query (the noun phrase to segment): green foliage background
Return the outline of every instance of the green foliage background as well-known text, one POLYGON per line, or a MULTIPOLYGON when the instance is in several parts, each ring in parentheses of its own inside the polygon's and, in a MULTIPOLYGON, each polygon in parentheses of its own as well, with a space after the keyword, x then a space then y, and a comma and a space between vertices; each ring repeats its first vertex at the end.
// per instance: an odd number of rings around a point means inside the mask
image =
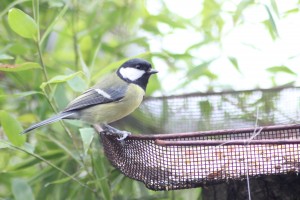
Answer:
MULTIPOLYGON (((223 1, 205 0, 199 2, 203 7, 201 13, 191 20, 181 17, 168 8, 164 1, 160 1, 163 7, 161 13, 154 15, 149 13, 146 7, 146 1, 120 0, 31 0, 1 0, 0 5, 0 79, 1 83, 0 92, 0 121, 2 129, 0 131, 0 199, 165 199, 184 199, 188 196, 192 199, 201 199, 201 188, 188 191, 156 192, 147 190, 141 183, 126 178, 111 166, 104 156, 98 139, 91 128, 83 128, 80 122, 57 123, 38 130, 33 134, 19 136, 22 128, 49 116, 65 107, 70 100, 93 84, 102 76, 118 67, 122 62, 130 57, 140 57, 150 60, 157 58, 168 64, 170 74, 181 70, 187 77, 180 87, 188 86, 192 82, 202 77, 207 77, 211 83, 219 77, 208 68, 213 60, 205 61, 195 67, 193 62, 195 58, 191 52, 210 44, 221 44, 223 26, 227 25, 221 14, 229 15, 234 25, 244 23, 242 13, 246 8, 259 4, 252 0, 242 1, 237 4, 235 12, 226 12, 222 10, 223 1), (167 33, 163 33, 158 29, 158 24, 164 24, 173 29, 192 29, 202 35, 202 39, 195 39, 195 43, 180 54, 175 54, 164 49, 160 52, 150 52, 149 39, 162 40, 167 33), (183 70, 176 64, 176 60, 184 62, 187 68, 183 70)), ((275 0, 266 8, 270 19, 262 22, 273 39, 278 37, 276 25, 273 14, 279 15, 275 0)), ((152 78, 147 92, 148 96, 164 88, 156 78, 152 78)), ((268 69, 275 77, 277 73, 296 74, 283 65, 268 69)), ((238 58, 228 57, 233 67, 239 72, 238 58)), ((298 13, 298 7, 284 14, 298 13)), ((208 90, 215 89, 208 85, 208 90)))

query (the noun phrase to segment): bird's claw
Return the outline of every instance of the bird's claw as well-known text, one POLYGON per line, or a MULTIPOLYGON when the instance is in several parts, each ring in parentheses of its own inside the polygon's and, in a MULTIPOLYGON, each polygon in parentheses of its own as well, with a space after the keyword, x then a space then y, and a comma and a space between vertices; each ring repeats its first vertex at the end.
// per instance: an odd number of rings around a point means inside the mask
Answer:
POLYGON ((131 135, 131 133, 126 131, 121 131, 118 133, 120 137, 116 140, 122 141, 130 135, 131 135))
POLYGON ((113 135, 114 135, 114 134, 119 136, 120 137, 116 139, 119 141, 122 141, 130 135, 131 135, 131 133, 127 131, 122 131, 112 127, 108 125, 107 125, 103 127, 103 131, 101 131, 102 134, 113 135))
POLYGON ((109 135, 109 132, 105 131, 101 131, 100 134, 107 135, 109 135))

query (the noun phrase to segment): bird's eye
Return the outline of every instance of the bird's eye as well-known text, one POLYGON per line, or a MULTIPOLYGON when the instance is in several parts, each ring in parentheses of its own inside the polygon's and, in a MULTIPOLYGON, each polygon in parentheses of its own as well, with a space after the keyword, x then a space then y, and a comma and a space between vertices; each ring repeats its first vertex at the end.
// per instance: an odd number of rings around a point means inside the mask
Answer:
POLYGON ((136 65, 135 68, 137 69, 141 69, 141 66, 140 65, 136 65))

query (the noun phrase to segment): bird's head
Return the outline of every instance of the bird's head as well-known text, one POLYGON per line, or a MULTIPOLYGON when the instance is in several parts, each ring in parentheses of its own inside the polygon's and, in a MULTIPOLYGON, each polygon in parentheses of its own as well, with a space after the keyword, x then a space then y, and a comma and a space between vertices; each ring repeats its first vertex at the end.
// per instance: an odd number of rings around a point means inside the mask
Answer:
POLYGON ((158 71, 152 68, 151 64, 148 62, 142 59, 135 58, 127 61, 121 65, 117 71, 118 76, 125 81, 129 83, 133 83, 138 85, 144 89, 145 91, 147 86, 149 77, 153 74, 158 73, 158 71))

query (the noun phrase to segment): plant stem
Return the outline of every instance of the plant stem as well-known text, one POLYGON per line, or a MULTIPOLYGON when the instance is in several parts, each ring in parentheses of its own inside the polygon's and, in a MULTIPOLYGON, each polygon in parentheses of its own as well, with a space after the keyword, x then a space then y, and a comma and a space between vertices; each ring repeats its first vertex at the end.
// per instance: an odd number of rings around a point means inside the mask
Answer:
MULTIPOLYGON (((50 81, 49 80, 47 73, 46 68, 43 61, 42 56, 41 50, 39 42, 39 40, 36 42, 39 58, 43 73, 44 77, 46 82, 50 81)), ((47 85, 49 89, 50 91, 51 89, 49 85, 47 85)))
POLYGON ((73 2, 74 6, 74 12, 72 14, 71 23, 72 23, 71 27, 72 25, 73 42, 75 57, 75 65, 77 71, 79 67, 79 48, 78 44, 77 29, 75 21, 78 21, 78 17, 77 12, 78 10, 77 5, 77 1, 75 0, 75 2, 73 2))
MULTIPOLYGON (((39 58, 39 59, 42 69, 45 81, 48 82, 49 80, 47 72, 46 67, 43 60, 41 48, 40 33, 39 28, 38 29, 37 38, 36 42, 39 58)), ((60 121, 61 124, 64 129, 72 140, 75 148, 78 153, 79 157, 88 174, 90 174, 87 168, 84 163, 84 160, 82 156, 79 152, 79 147, 76 142, 76 141, 71 132, 68 128, 64 123, 63 121, 60 121)), ((52 94, 53 91, 50 85, 48 83, 45 88, 46 90, 44 93, 46 97, 47 100, 54 111, 56 114, 58 109, 55 100, 52 102, 48 94, 52 94)), ((33 0, 33 5, 34 15, 36 22, 38 26, 39 27, 39 19, 38 21, 39 15, 39 0, 33 0)))
MULTIPOLYGON (((90 177, 93 178, 92 174, 89 172, 88 168, 85 164, 84 160, 83 155, 81 155, 79 150, 80 148, 68 127, 67 127, 63 121, 60 121, 60 123, 69 136, 73 142, 73 144, 79 156, 81 162, 84 168, 90 177)), ((46 67, 43 60, 41 48, 42 43, 41 42, 39 28, 38 31, 38 35, 36 43, 38 52, 39 59, 42 69, 44 78, 47 83, 49 80, 47 72, 46 67)), ((55 100, 56 99, 51 100, 48 94, 52 94, 53 90, 52 91, 51 85, 47 84, 45 88, 46 90, 44 93, 49 104, 55 113, 57 113, 58 108, 56 103, 55 100)), ((74 33, 74 37, 76 40, 73 42, 77 44, 75 45, 74 45, 76 56, 77 57, 79 57, 78 54, 79 51, 77 43, 77 38, 75 31, 74 33)), ((35 16, 37 17, 39 16, 38 11, 39 13, 38 8, 33 7, 36 9, 36 13, 35 16)), ((38 2, 34 5, 38 6, 38 2)), ((39 21, 37 21, 37 24, 39 24, 39 21)), ((37 1, 39 0, 35 0, 33 1, 37 1)))

